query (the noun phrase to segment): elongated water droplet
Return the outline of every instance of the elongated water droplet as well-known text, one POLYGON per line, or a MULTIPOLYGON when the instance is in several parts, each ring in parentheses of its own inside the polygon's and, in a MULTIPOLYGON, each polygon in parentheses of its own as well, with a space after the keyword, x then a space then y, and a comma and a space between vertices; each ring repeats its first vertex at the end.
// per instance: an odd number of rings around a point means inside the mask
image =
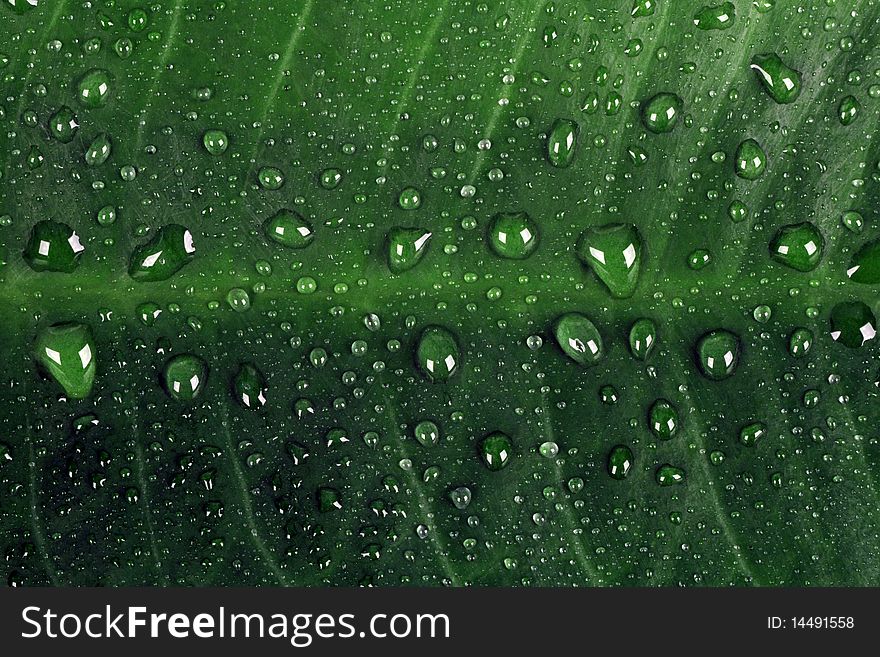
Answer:
POLYGON ((485 437, 481 443, 480 448, 480 455, 487 468, 492 471, 499 471, 507 466, 512 456, 512 442, 509 436, 501 432, 495 432, 485 437))
POLYGON ((96 368, 96 351, 91 329, 85 324, 71 322, 51 325, 45 328, 38 334, 35 344, 35 352, 38 362, 64 390, 69 397, 79 399, 87 397, 92 389, 96 368))
POLYGON ((619 480, 625 479, 628 475, 632 467, 634 460, 633 452, 630 448, 624 445, 617 445, 611 449, 608 457, 607 468, 609 475, 613 478, 619 480))
POLYGON ((495 215, 489 228, 488 237, 489 243, 493 251, 499 256, 512 259, 524 259, 531 255, 537 247, 539 239, 538 227, 526 212, 500 213, 495 215))
POLYGON ((830 315, 831 333, 832 339, 850 348, 859 348, 866 342, 874 339, 876 332, 876 317, 870 308, 864 303, 860 301, 853 301, 849 302, 840 302, 833 307, 830 315))
POLYGON ((838 117, 842 125, 847 126, 853 123, 856 119, 859 113, 861 106, 857 99, 853 95, 848 95, 841 100, 838 109, 838 117))
POLYGON ((110 137, 105 133, 99 133, 93 140, 85 151, 84 158, 87 165, 92 166, 99 166, 106 162, 110 156, 112 151, 112 142, 110 137))
POLYGON ((740 441, 743 445, 751 447, 756 445, 760 439, 766 435, 767 431, 766 425, 762 422, 754 422, 742 427, 740 434, 740 441))
POLYGON ((767 92, 777 103, 784 104, 795 102, 801 91, 801 77, 798 71, 786 65, 776 53, 754 55, 750 66, 755 72, 757 77, 767 92))
POLYGON ((424 375, 433 382, 444 382, 457 372, 460 366, 461 357, 457 341, 451 332, 440 326, 433 325, 425 328, 420 337, 416 351, 416 363, 424 375))
POLYGON ((664 440, 668 440, 672 438, 677 434, 680 424, 678 411, 672 403, 664 399, 658 399, 651 407, 649 413, 649 426, 653 434, 659 439, 664 440))
POLYGON ((573 161, 577 147, 577 141, 579 129, 576 122, 566 119, 557 119, 551 128, 547 141, 547 158, 552 165, 558 168, 568 167, 573 161))
POLYGON ((802 327, 794 330, 789 337, 789 351, 792 356, 796 358, 800 358, 808 354, 812 347, 814 339, 813 331, 802 327))
POLYGON ((769 246, 771 257, 778 262, 796 270, 803 272, 811 271, 818 265, 824 252, 825 241, 818 228, 809 221, 780 227, 772 239, 769 246))
POLYGON ((602 339, 597 328, 587 317, 581 314, 572 312, 565 314, 558 318, 554 325, 554 335, 560 347, 564 353, 577 363, 583 365, 593 365, 600 361, 604 355, 604 349, 602 339))
POLYGON ((163 373, 165 389, 172 398, 181 401, 190 401, 199 395, 204 388, 208 373, 207 363, 200 357, 192 354, 182 354, 171 359, 166 363, 163 373))
POLYGON ((286 247, 299 249, 307 246, 312 243, 314 236, 312 225, 296 211, 287 209, 281 209, 265 221, 263 226, 266 236, 273 241, 286 247))
POLYGON ((28 241, 22 254, 24 260, 33 270, 71 273, 78 267, 84 248, 77 233, 65 223, 48 220, 44 220, 35 224, 31 231, 28 241))
POLYGON ((399 274, 416 266, 426 253, 432 234, 431 232, 419 228, 409 227, 395 227, 389 231, 387 239, 387 251, 388 267, 392 273, 399 274))
POLYGON ((680 97, 673 93, 663 92, 657 94, 648 100, 642 107, 642 119, 645 126, 648 130, 656 134, 667 133, 673 130, 677 124, 683 111, 683 102, 680 97))
POLYGON ((741 349, 739 338, 730 331, 723 329, 716 329, 705 334, 699 341, 697 347, 698 362, 703 373, 708 378, 714 380, 720 380, 732 375, 738 364, 741 349))
POLYGON ((656 480, 659 485, 664 486, 670 486, 684 483, 685 479, 685 471, 682 469, 668 464, 664 464, 659 467, 656 472, 656 480))
POLYGON ((657 329, 655 324, 651 319, 643 318, 638 320, 632 325, 629 335, 629 343, 631 352, 634 358, 644 361, 648 359, 656 346, 657 338, 657 329))
POLYGON ((729 28, 735 23, 735 5, 731 2, 723 2, 720 4, 703 6, 694 16, 694 25, 702 30, 724 30, 729 28))
POLYGON ((628 298, 635 292, 641 265, 643 242, 641 235, 636 227, 630 224, 608 224, 603 226, 587 228, 581 235, 576 246, 576 253, 583 263, 591 268, 606 286, 614 298, 628 298))
POLYGON ((195 248, 192 235, 189 230, 178 224, 169 224, 160 228, 150 241, 134 250, 131 257, 129 269, 129 275, 134 279, 141 282, 154 282, 168 279, 194 258, 195 248))
POLYGON ((242 363, 234 378, 233 383, 233 390, 235 399, 245 408, 254 409, 260 408, 266 404, 266 396, 267 388, 264 376, 256 366, 251 363, 242 363))

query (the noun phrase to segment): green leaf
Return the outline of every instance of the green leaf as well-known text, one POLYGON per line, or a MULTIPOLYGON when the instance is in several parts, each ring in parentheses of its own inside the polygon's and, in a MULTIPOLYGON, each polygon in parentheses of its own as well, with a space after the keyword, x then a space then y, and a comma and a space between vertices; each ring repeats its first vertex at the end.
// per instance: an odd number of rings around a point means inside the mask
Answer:
POLYGON ((13 585, 863 585, 880 583, 880 456, 874 251, 878 220, 878 4, 859 0, 802 11, 794 3, 712 3, 490 0, 252 3, 163 0, 139 7, 61 1, 0 8, 0 63, 5 91, 0 106, 0 543, 5 581, 13 585), (58 371, 35 353, 56 325, 88 327, 91 372, 58 371), (554 326, 569 312, 589 319, 604 355, 587 369, 560 349, 554 326), (27 242, 44 220, 68 228, 79 246, 47 270, 27 242), (761 171, 740 168, 736 153, 741 144, 759 144, 761 171), (292 243, 266 233, 283 223, 308 234, 292 243), (500 234, 526 226, 530 239, 501 247, 500 234), (667 425, 673 408, 676 431, 653 435, 650 411, 667 425), (776 262, 784 246, 809 251, 776 262))

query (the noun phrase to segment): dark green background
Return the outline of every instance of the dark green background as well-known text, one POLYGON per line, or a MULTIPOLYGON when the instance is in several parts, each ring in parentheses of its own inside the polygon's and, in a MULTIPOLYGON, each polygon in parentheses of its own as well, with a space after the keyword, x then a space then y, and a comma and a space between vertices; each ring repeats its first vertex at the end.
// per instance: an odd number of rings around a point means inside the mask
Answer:
POLYGON ((878 584, 877 340, 853 351, 830 341, 827 316, 836 301, 858 299, 877 309, 876 290, 845 279, 851 253, 876 234, 878 191, 877 102, 868 89, 879 84, 877 2, 778 2, 766 13, 740 0, 732 29, 707 33, 692 26, 698 4, 658 0, 655 15, 632 19, 630 1, 338 1, 91 3, 57 0, 21 14, 0 6, 0 52, 9 58, 2 75, 0 214, 12 217, 0 231, 0 439, 11 459, 0 463, 0 543, 3 571, 10 584, 591 585, 878 584), (39 328, 61 321, 87 322, 95 333, 99 374, 89 399, 64 402, 55 383, 38 377, 31 347, 39 328), (635 222, 647 244, 636 296, 616 301, 573 254, 583 228, 615 221, 635 222), (138 229, 181 222, 195 234, 196 260, 165 283, 135 283, 126 272, 138 229), (57 219, 75 228, 87 247, 79 269, 70 275, 32 272, 19 255, 33 223, 57 219), (771 261, 766 245, 780 224, 812 220, 826 236, 826 254, 817 270, 802 274, 771 261), (463 368, 448 384, 431 384, 414 368, 413 343, 428 323, 452 329, 462 346, 463 368), (594 368, 578 368, 552 343, 551 322, 567 310, 587 314, 603 334, 608 355, 594 368), (500 260, 485 246, 485 229, 494 213, 527 211, 541 227, 541 245, 527 261, 500 260), (695 367, 693 345, 705 329, 733 330, 742 338, 743 356, 734 377, 708 382, 695 367), (162 366, 172 354, 199 353, 211 366, 207 388, 192 406, 172 401, 158 384, 162 366), (802 73, 803 91, 795 104, 776 105, 747 67, 752 55, 774 51, 802 73), (428 254, 415 269, 393 277, 384 263, 383 240, 392 226, 419 226, 435 233, 428 254), (288 251, 264 238, 261 221, 281 207, 294 207, 315 225, 316 241, 304 251, 288 251), (680 94, 686 115, 670 135, 647 134, 639 120, 639 103, 661 90, 680 94), (577 120, 581 137, 572 167, 554 170, 543 155, 544 136, 557 117, 577 120), (229 389, 241 361, 253 361, 267 376, 269 402, 261 412, 241 409, 229 389), (74 83, 93 66, 113 74, 111 101, 98 110, 77 105, 74 83), (755 183, 733 176, 733 152, 742 139, 755 138, 769 155, 769 170, 755 183), (660 396, 679 407, 683 429, 673 441, 658 443, 647 429, 646 410, 660 396), (516 455, 502 472, 489 472, 478 459, 478 440, 493 430, 511 435, 516 455), (656 320, 661 345, 646 365, 631 358, 627 330, 641 316, 656 320), (48 138, 47 118, 64 103, 77 111, 81 128, 69 145, 48 138), (637 462, 628 479, 614 482, 605 472, 606 454, 618 442, 632 446, 637 462), (111 159, 99 168, 85 167, 81 154, 102 130, 114 139, 111 159), (235 313, 224 301, 229 288, 266 285, 247 313, 235 313), (818 336, 807 359, 788 355, 788 334, 802 325, 818 336), (278 192, 259 189, 254 172, 263 165, 279 166, 287 180, 278 192), (412 427, 425 418, 441 426, 441 442, 426 449, 412 438, 412 427), (653 473, 664 462, 686 469, 685 484, 661 489, 653 473), (215 158, 200 143, 204 130, 225 129, 230 149, 215 158), (341 491, 343 510, 320 514, 315 491, 325 485, 341 491), (741 426, 763 420, 770 432, 755 448, 737 442, 741 426), (837 103, 851 93, 863 106, 852 126, 839 124, 837 103), (841 227, 840 214, 851 209, 861 211, 868 227, 858 236, 841 227), (152 328, 136 319, 135 307, 149 300, 165 309, 152 328), (424 194, 420 210, 405 212, 395 201, 406 185, 424 194), (291 437, 310 447, 310 459, 295 467, 283 447, 291 437), (474 492, 470 508, 460 512, 447 499, 449 489, 465 485, 474 492), (135 5, 148 9, 147 29, 133 33, 125 17, 135 5), (686 265, 695 248, 710 249, 714 262, 698 272, 686 265), (725 210, 734 197, 749 205, 749 219, 733 224, 725 210), (344 172, 340 186, 326 191, 317 179, 327 166, 344 172), (323 437, 333 426, 345 429, 351 442, 328 448, 323 437), (117 206, 117 223, 100 227, 94 216, 107 203, 117 206), (316 413, 300 421, 292 411, 296 398, 312 400, 316 413), (313 295, 297 294, 294 281, 307 274, 319 282, 313 295), (99 426, 75 435, 72 420, 92 412, 99 426), (319 345, 331 354, 324 368, 313 368, 307 354, 319 345), (112 46, 120 36, 133 39, 133 54, 120 60, 112 46), (559 442, 559 458, 545 459, 536 448, 548 438, 559 442), (601 404, 597 390, 611 383, 619 391, 616 405, 601 404), (626 152, 637 144, 649 154, 647 164, 635 167, 626 152), (821 391, 821 404, 806 409, 801 397, 808 388, 821 391), (371 334, 362 323, 367 312, 381 317, 382 330, 371 334), (766 325, 751 318, 761 303, 774 311, 766 325), (32 146, 46 159, 35 171, 25 163, 32 146), (616 115, 604 111, 611 91, 623 99, 616 115), (126 164, 138 167, 137 179, 126 183, 118 172, 126 164), (360 440, 371 429, 382 436, 375 450, 360 440), (623 52, 633 37, 644 43, 637 58, 623 52), (100 53, 83 54, 86 39, 101 38, 100 53), (580 109, 592 92, 600 99, 595 114, 580 109), (424 484, 421 472, 436 464, 440 478, 424 484), (273 263, 269 278, 254 270, 260 259, 273 263), (350 352, 356 338, 369 343, 365 356, 350 352), (433 153, 421 147, 427 133, 440 141, 433 153), (718 448, 727 455, 720 467, 707 459, 718 448), (40 118, 35 128, 21 121, 29 109, 40 118), (525 346, 531 335, 543 336, 542 349, 525 346), (491 302, 485 292, 497 285, 504 296, 491 302), (585 482, 576 494, 566 484, 574 476, 585 482), (214 91, 209 101, 194 97, 203 86, 214 91), (477 219, 475 231, 460 227, 465 216, 477 219), (505 177, 494 183, 486 174, 497 166, 505 177), (387 516, 370 510, 382 499, 387 516))

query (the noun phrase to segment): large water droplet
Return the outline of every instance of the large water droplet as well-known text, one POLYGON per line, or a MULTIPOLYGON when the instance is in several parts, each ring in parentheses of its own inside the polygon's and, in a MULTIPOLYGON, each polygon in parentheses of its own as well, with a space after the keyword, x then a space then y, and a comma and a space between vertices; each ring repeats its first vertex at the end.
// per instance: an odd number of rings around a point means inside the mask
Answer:
POLYGON ((204 388, 208 373, 207 363, 200 357, 192 354, 183 354, 170 359, 165 366, 163 374, 164 384, 167 392, 174 399, 182 401, 189 401, 197 397, 204 388))
POLYGON ((841 302, 833 307, 830 315, 831 335, 832 339, 850 348, 860 347, 866 342, 875 338, 876 332, 876 318, 873 312, 865 303, 857 301, 841 302))
POLYGON ((656 472, 656 480, 659 485, 664 486, 669 486, 681 484, 685 481, 685 471, 682 469, 668 464, 664 464, 659 467, 656 472))
POLYGON ((782 226, 776 233, 772 239, 769 246, 771 256, 778 262, 799 271, 805 272, 810 271, 818 265, 824 252, 825 241, 822 235, 814 224, 806 222, 782 226))
POLYGON ((89 71, 82 76, 79 81, 77 87, 77 96, 81 104, 86 107, 93 108, 100 107, 104 105, 110 97, 111 89, 111 77, 109 72, 103 69, 96 68, 89 71))
POLYGON ((697 356, 700 367, 704 375, 713 380, 720 380, 728 377, 734 372, 738 364, 740 353, 740 342, 738 337, 731 332, 724 329, 716 329, 705 334, 699 341, 697 347, 697 356))
POLYGON ((632 467, 634 460, 633 452, 630 448, 624 445, 617 445, 609 452, 607 467, 609 475, 613 478, 619 480, 625 479, 628 475, 632 467))
POLYGON ((574 121, 566 119, 558 119, 554 122, 547 139, 547 158, 553 166, 560 168, 568 167, 573 161, 577 146, 578 126, 574 121))
POLYGON ((855 253, 846 272, 848 277, 855 282, 867 284, 875 284, 880 283, 880 239, 876 239, 865 244, 855 253))
POLYGON ((554 335, 560 347, 566 355, 579 364, 584 365, 593 365, 600 361, 604 355, 604 349, 602 339, 596 327, 588 318, 581 314, 572 312, 565 314, 558 318, 554 325, 554 335))
POLYGON ((424 256, 427 251, 428 245, 432 236, 431 232, 419 228, 409 227, 395 227, 389 231, 387 239, 387 249, 388 267, 392 273, 398 274, 413 268, 424 256))
POLYGON ((729 28, 735 23, 735 5, 731 2, 723 2, 720 4, 703 6, 694 16, 694 25, 702 30, 724 30, 729 28))
POLYGON ((44 220, 34 225, 22 255, 26 263, 35 271, 48 271, 70 273, 74 271, 77 267, 84 249, 76 232, 66 224, 54 221, 44 220))
POLYGON ((433 382, 444 382, 457 372, 460 366, 461 357, 457 341, 451 332, 442 327, 434 325, 425 328, 420 337, 416 352, 416 362, 420 370, 433 382))
POLYGON ((492 471, 499 471, 508 465, 512 455, 512 442, 509 436, 500 432, 494 432, 483 439, 480 446, 480 455, 487 468, 492 471))
POLYGON ((630 329, 629 338, 630 349, 633 357, 643 361, 647 360, 655 348, 657 340, 657 329, 655 324, 651 319, 643 318, 636 321, 630 329))
POLYGON ((649 426, 653 434, 659 439, 664 440, 668 440, 672 438, 677 434, 680 424, 678 411, 672 403, 664 399, 658 399, 651 407, 649 413, 649 426))
POLYGON ((683 102, 680 97, 672 93, 663 92, 657 94, 648 100, 642 107, 642 119, 646 128, 653 133, 667 133, 673 130, 679 120, 683 110, 683 102))
POLYGON ((192 235, 189 230, 178 224, 169 224, 160 228, 150 241, 134 250, 131 257, 129 269, 129 275, 134 279, 141 282, 154 282, 168 279, 194 258, 195 248, 192 235))
POLYGON ((75 113, 68 106, 62 106, 50 117, 49 124, 49 128, 50 132, 54 138, 63 143, 68 143, 73 140, 79 128, 79 124, 75 113))
POLYGON ((52 325, 45 328, 38 334, 35 344, 36 359, 71 398, 80 399, 87 397, 93 386, 96 368, 96 352, 91 330, 87 325, 73 322, 52 325))
POLYGON ((794 102, 799 96, 801 89, 801 77, 798 71, 787 66, 776 53, 757 55, 752 59, 750 67, 755 71, 756 75, 766 91, 777 103, 785 104, 794 102))
POLYGON ((267 237, 277 243, 290 248, 303 248, 311 244, 314 238, 314 234, 311 224, 297 212, 289 209, 281 209, 265 221, 263 228, 267 237))
POLYGON ((234 378, 233 385, 234 397, 243 407, 251 409, 259 408, 265 405, 266 401, 266 393, 267 389, 265 379, 263 375, 256 366, 250 363, 243 363, 234 378))
POLYGON ((534 252, 538 245, 539 237, 537 226, 527 213, 523 212, 516 213, 500 213, 495 215, 489 229, 488 237, 491 248, 499 256, 512 259, 525 259, 534 252))
POLYGON ((99 166, 108 160, 112 151, 112 141, 108 134, 101 132, 92 141, 85 152, 84 159, 87 165, 92 166, 99 166))
POLYGON ((739 144, 735 156, 734 162, 736 175, 743 179, 752 181, 758 179, 765 171, 767 164, 767 158, 765 153, 759 143, 753 139, 747 139, 739 144))
POLYGON ((638 229, 632 224, 614 224, 587 228, 581 235, 576 246, 576 253, 583 263, 591 267, 615 298, 628 298, 635 292, 641 265, 643 241, 638 229))

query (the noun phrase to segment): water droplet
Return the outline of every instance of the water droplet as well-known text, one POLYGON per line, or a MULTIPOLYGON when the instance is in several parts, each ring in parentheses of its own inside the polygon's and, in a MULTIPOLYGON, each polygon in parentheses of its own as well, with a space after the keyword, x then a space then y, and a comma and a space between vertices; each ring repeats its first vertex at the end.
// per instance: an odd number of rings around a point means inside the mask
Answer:
POLYGON ((873 339, 876 334, 876 318, 871 309, 865 303, 858 301, 840 302, 833 307, 830 315, 831 335, 832 339, 850 348, 860 347, 866 342, 873 339))
POLYGON ((743 179, 751 181, 758 179, 765 171, 767 164, 767 158, 765 153, 759 143, 753 139, 746 139, 739 144, 735 156, 734 162, 736 175, 743 179))
POLYGON ((287 209, 281 209, 264 222, 263 227, 266 236, 273 241, 286 247, 299 249, 308 246, 314 240, 314 233, 311 224, 295 211, 287 209))
POLYGON ((677 124, 683 110, 683 102, 680 97, 672 93, 663 92, 657 94, 648 100, 642 107, 642 119, 645 126, 648 130, 656 134, 667 133, 673 130, 677 124))
POLYGON ((428 326, 423 331, 419 340, 416 352, 416 361, 419 368, 426 377, 433 382, 445 382, 459 370, 461 358, 460 351, 456 339, 447 329, 439 326, 428 326))
POLYGON ((168 279, 194 258, 195 248, 192 235, 189 230, 178 224, 169 224, 160 228, 152 239, 145 244, 136 248, 132 253, 129 269, 129 275, 134 279, 141 282, 154 282, 168 279))
POLYGON ((655 323, 651 319, 643 318, 636 321, 632 326, 630 330, 629 339, 630 349, 632 354, 636 359, 644 361, 647 360, 655 348, 658 334, 655 323))
POLYGON ((439 440, 439 428, 433 421, 425 420, 420 422, 415 426, 414 433, 417 441, 425 447, 436 445, 439 440))
POLYGON ((600 361, 604 355, 604 349, 602 339, 597 328, 588 318, 581 314, 572 312, 563 315, 557 319, 554 325, 554 335, 560 347, 566 355, 580 365, 593 365, 600 361))
POLYGON ((38 362, 63 389, 68 396, 75 399, 81 399, 88 396, 93 386, 96 368, 96 354, 91 329, 85 324, 71 322, 51 325, 40 331, 35 342, 35 352, 38 362))
POLYGON ((743 445, 751 447, 756 445, 758 441, 766 435, 767 429, 766 425, 761 422, 754 422, 745 426, 741 429, 739 437, 740 441, 743 445))
POLYGON ((857 99, 853 95, 848 95, 841 100, 838 109, 838 117, 842 125, 847 126, 853 123, 856 119, 859 113, 861 106, 857 99))
POLYGON ((469 505, 472 498, 472 494, 469 488, 463 486, 454 489, 449 492, 449 498, 455 507, 460 510, 465 510, 469 505))
POLYGON ((408 227, 395 227, 389 231, 387 239, 387 247, 388 267, 392 273, 398 274, 413 268, 424 256, 427 251, 428 245, 433 234, 420 228, 408 227))
POLYGON ((785 104, 795 102, 801 91, 801 77, 798 71, 787 66, 776 53, 757 55, 752 59, 750 67, 754 70, 758 79, 766 91, 776 103, 785 104))
POLYGON ((73 140, 79 128, 79 124, 76 116, 72 109, 66 106, 62 106, 50 117, 49 124, 49 128, 50 132, 54 138, 63 143, 68 143, 73 140))
POLYGON ((106 104, 111 94, 111 77, 109 72, 103 69, 96 68, 89 71, 82 76, 79 81, 77 87, 77 96, 80 103, 84 106, 90 108, 100 107, 106 104))
POLYGON ((634 461, 634 457, 631 449, 624 445, 618 445, 613 447, 609 454, 607 466, 608 472, 611 477, 618 480, 622 480, 627 477, 632 467, 634 461))
POLYGON ((656 481, 661 486, 669 486, 681 484, 685 481, 685 473, 683 469, 668 464, 664 464, 659 467, 656 472, 656 481))
POLYGON ((814 336, 811 330, 802 327, 794 330, 789 338, 789 352, 793 357, 798 358, 802 357, 809 353, 814 340, 814 336))
POLYGON ((401 209, 406 210, 415 210, 419 208, 422 202, 421 193, 415 187, 406 187, 399 194, 398 202, 401 209))
POLYGON ((227 294, 226 299, 228 305, 237 312, 244 312, 250 309, 251 305, 251 300, 247 291, 242 288, 231 288, 227 294))
POLYGON ((165 366, 163 374, 165 389, 173 399, 181 401, 190 401, 197 397, 204 388, 208 373, 207 363, 200 357, 192 354, 183 354, 170 359, 165 366))
POLYGON ((614 298, 628 298, 635 292, 641 265, 643 242, 641 235, 633 224, 614 224, 588 228, 581 234, 576 247, 576 253, 583 263, 591 268, 606 286, 614 298))
POLYGON ((547 141, 547 158, 552 165, 559 168, 568 167, 573 161, 577 146, 577 141, 579 129, 576 122, 566 119, 557 119, 551 128, 547 141))
POLYGON ((33 270, 41 272, 46 271, 71 273, 78 267, 84 248, 77 233, 66 224, 54 221, 44 220, 35 224, 31 231, 28 241, 22 254, 24 260, 33 270))
POLYGON ((846 272, 848 277, 854 282, 866 284, 875 284, 880 283, 880 238, 866 243, 855 253, 846 272))
POLYGON ((101 132, 92 141, 86 150, 84 155, 84 159, 87 165, 92 166, 99 166, 106 162, 110 156, 112 151, 112 141, 108 134, 101 132))
POLYGON ((732 375, 738 364, 740 353, 740 342, 738 337, 731 332, 724 329, 716 329, 705 334, 699 341, 697 347, 698 362, 703 373, 707 378, 714 380, 720 380, 732 375))
POLYGON ((724 2, 717 5, 708 5, 701 8, 694 16, 694 25, 701 30, 724 30, 729 28, 735 23, 735 8, 733 2, 724 2))
POLYGON ((275 191, 281 188, 285 181, 284 175, 282 171, 275 167, 263 167, 258 170, 257 178, 260 186, 267 190, 275 191))
POLYGON ((494 432, 484 438, 480 446, 480 454, 483 461, 487 468, 492 471, 499 471, 508 465, 512 455, 512 443, 510 438, 506 434, 499 432, 494 432))
POLYGON ((823 236, 815 225, 809 222, 802 222, 783 226, 776 232, 769 245, 770 253, 773 259, 782 264, 802 272, 812 271, 818 265, 823 255, 825 243, 823 236))
POLYGON ((208 129, 203 135, 202 141, 207 152, 216 156, 223 154, 227 149, 229 145, 228 135, 223 131, 218 129, 208 129))
POLYGON ((841 216, 841 222, 845 228, 856 234, 861 233, 864 225, 863 217, 859 212, 853 211, 846 211, 841 216))
POLYGON ((680 424, 678 411, 672 403, 664 399, 658 399, 651 407, 649 413, 649 427, 654 435, 659 439, 664 440, 668 440, 672 438, 677 434, 680 424))
POLYGON ((242 363, 239 369, 233 380, 233 391, 235 399, 245 408, 259 408, 265 405, 267 389, 265 379, 262 374, 256 366, 250 363, 242 363))
POLYGON ((539 236, 537 226, 527 213, 523 212, 516 213, 500 213, 495 215, 490 226, 488 236, 491 248, 499 256, 512 259, 525 259, 533 253, 538 246, 539 236))

